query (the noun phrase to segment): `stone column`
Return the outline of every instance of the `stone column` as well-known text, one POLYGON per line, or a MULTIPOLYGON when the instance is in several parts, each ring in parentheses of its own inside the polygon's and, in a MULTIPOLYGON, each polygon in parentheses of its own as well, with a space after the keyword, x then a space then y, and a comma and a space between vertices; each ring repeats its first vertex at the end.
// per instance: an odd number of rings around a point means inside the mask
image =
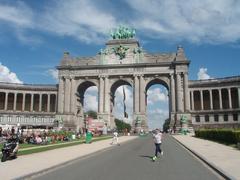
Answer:
POLYGON ((5 95, 5 101, 4 110, 7 111, 8 105, 8 92, 6 92, 5 95))
POLYGON ((144 87, 145 83, 144 80, 143 75, 140 75, 140 86, 139 90, 140 94, 140 111, 141 113, 145 113, 145 108, 146 110, 145 106, 146 108, 145 101, 145 85, 144 87))
POLYGON ((222 100, 221 89, 218 89, 219 95, 219 97, 220 109, 222 109, 222 100))
POLYGON ((105 77, 104 88, 104 112, 109 112, 110 103, 109 88, 109 79, 106 75, 105 77))
POLYGON ((32 113, 33 109, 34 98, 34 94, 31 94, 31 105, 30 110, 32 113))
POLYGON ((238 88, 238 108, 240 108, 240 88, 238 88))
POLYGON ((104 83, 103 78, 101 75, 99 78, 99 98, 98 109, 99 113, 103 113, 103 106, 104 108, 103 104, 104 92, 104 83))
POLYGON ((47 112, 50 112, 50 94, 47 94, 47 112))
POLYGON ((76 105, 76 94, 75 96, 76 90, 76 86, 75 88, 76 84, 76 80, 73 78, 71 81, 71 112, 74 113, 75 113, 76 105))
POLYGON ((195 110, 194 103, 194 91, 189 91, 191 92, 191 96, 192 98, 191 97, 192 110, 195 110))
POLYGON ((177 111, 179 112, 183 112, 183 103, 182 99, 183 101, 182 97, 182 93, 181 80, 181 74, 179 73, 176 74, 177 78, 177 83, 176 81, 177 85, 177 111))
POLYGON ((39 94, 39 112, 43 111, 42 110, 42 94, 39 94))
POLYGON ((190 109, 190 100, 189 95, 190 97, 189 93, 188 84, 188 73, 185 73, 184 76, 184 90, 185 104, 184 102, 185 106, 185 111, 189 111, 190 109))
POLYGON ((26 95, 27 94, 23 93, 23 97, 22 106, 22 111, 25 111, 25 101, 26 95))
POLYGON ((204 110, 203 103, 203 92, 204 91, 200 90, 200 100, 201 106, 201 110, 204 110))
POLYGON ((171 94, 170 92, 171 98, 171 109, 172 107, 171 111, 173 112, 176 112, 176 108, 175 95, 175 85, 174 78, 174 74, 170 74, 171 78, 170 76, 171 86, 171 94))
POLYGON ((55 95, 55 105, 54 109, 55 107, 54 112, 57 112, 57 103, 58 95, 57 94, 53 94, 55 95))
POLYGON ((71 89, 70 85, 71 87, 70 83, 70 79, 68 78, 66 78, 65 88, 64 97, 64 104, 65 106, 64 111, 67 113, 69 113, 70 109, 70 87, 71 89))
POLYGON ((134 112, 137 113, 139 112, 139 80, 137 75, 135 75, 134 78, 134 104, 133 102, 134 108, 134 112))
POLYGON ((213 110, 213 103, 212 90, 210 88, 209 92, 210 96, 210 109, 213 110))
POLYGON ((17 93, 14 93, 14 106, 13 111, 16 111, 17 98, 17 93))
POLYGON ((57 100, 59 101, 57 101, 58 105, 58 111, 59 113, 63 113, 64 101, 63 103, 64 99, 64 81, 62 77, 60 77, 59 80, 58 96, 57 100))
POLYGON ((232 109, 232 101, 231 94, 231 90, 232 89, 228 88, 228 92, 229 102, 229 109, 232 109))

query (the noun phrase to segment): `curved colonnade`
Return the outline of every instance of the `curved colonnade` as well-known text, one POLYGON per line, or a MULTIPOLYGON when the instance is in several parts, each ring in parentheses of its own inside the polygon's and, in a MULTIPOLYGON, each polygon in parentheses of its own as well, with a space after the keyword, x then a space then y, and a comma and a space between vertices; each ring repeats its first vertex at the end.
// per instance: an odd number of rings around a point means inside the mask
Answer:
POLYGON ((47 126, 52 127, 55 119, 56 110, 57 106, 57 85, 36 85, 18 84, 4 83, 0 83, 0 124, 16 125, 19 124, 26 127, 33 126, 37 126, 46 128, 47 126))

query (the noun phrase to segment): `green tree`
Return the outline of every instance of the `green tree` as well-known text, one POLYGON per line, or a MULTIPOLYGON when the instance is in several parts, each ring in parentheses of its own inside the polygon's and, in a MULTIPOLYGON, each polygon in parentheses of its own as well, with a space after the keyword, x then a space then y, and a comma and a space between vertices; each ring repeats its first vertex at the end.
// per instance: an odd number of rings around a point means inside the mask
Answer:
POLYGON ((94 110, 90 110, 84 113, 84 114, 89 116, 90 117, 94 118, 92 119, 97 119, 97 112, 93 111, 94 110))
POLYGON ((115 119, 115 122, 118 132, 123 132, 123 130, 127 129, 128 131, 128 133, 131 129, 131 125, 121 120, 117 119, 115 119))
POLYGON ((166 132, 167 132, 170 127, 170 119, 168 119, 170 118, 166 119, 163 125, 163 131, 166 132))

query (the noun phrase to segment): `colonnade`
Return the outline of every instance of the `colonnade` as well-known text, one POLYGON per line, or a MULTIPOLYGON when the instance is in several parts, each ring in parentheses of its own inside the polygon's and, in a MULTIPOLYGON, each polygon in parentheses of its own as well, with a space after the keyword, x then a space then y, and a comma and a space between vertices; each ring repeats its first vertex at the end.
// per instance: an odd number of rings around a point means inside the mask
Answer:
POLYGON ((19 111, 26 112, 24 111, 33 112, 56 112, 57 92, 56 93, 50 92, 44 92, 42 93, 38 91, 39 92, 24 92, 22 93, 13 91, 6 91, 4 92, 0 92, 0 110, 7 111, 19 111))
POLYGON ((194 111, 213 110, 232 109, 240 108, 240 88, 236 87, 228 87, 230 88, 206 89, 200 89, 198 90, 194 89, 190 90, 191 104, 191 110, 194 111))

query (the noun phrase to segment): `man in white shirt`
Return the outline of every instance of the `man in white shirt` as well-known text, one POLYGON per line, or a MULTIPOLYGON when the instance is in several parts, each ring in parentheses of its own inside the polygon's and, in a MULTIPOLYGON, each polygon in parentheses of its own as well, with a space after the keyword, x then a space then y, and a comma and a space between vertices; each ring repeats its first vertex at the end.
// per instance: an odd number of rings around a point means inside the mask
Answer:
POLYGON ((113 136, 112 143, 110 144, 112 144, 117 143, 115 144, 120 145, 118 142, 118 132, 115 130, 113 134, 113 136))
POLYGON ((162 134, 159 129, 156 129, 153 134, 154 141, 155 145, 155 156, 152 158, 154 162, 157 158, 158 154, 158 151, 162 156, 163 154, 163 152, 160 147, 162 142, 162 134))

